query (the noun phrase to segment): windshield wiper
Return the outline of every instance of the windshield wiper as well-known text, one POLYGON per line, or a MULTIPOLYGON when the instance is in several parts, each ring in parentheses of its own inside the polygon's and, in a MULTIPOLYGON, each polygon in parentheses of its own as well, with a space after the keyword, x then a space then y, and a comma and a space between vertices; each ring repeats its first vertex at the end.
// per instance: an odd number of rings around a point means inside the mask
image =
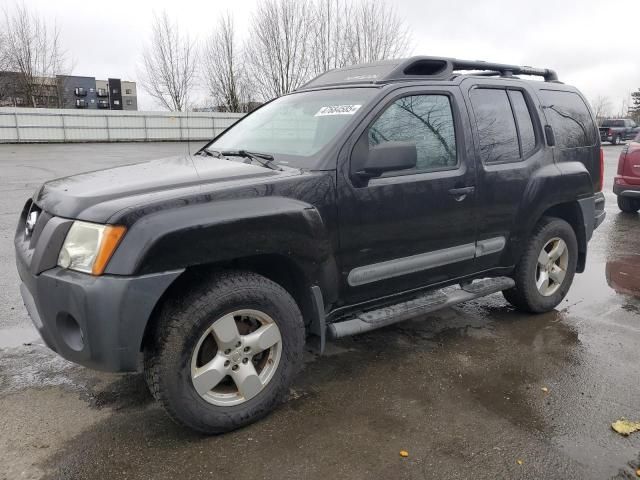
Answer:
POLYGON ((195 155, 205 156, 209 156, 217 158, 221 157, 220 156, 220 152, 207 150, 206 148, 202 148, 202 149, 195 153, 195 155))
POLYGON ((278 170, 282 171, 283 169, 276 165, 272 164, 274 158, 272 155, 263 153, 255 152, 251 152, 244 150, 236 150, 232 151, 224 151, 218 152, 223 156, 231 156, 242 157, 251 160, 257 161, 261 165, 267 168, 274 170, 278 170))

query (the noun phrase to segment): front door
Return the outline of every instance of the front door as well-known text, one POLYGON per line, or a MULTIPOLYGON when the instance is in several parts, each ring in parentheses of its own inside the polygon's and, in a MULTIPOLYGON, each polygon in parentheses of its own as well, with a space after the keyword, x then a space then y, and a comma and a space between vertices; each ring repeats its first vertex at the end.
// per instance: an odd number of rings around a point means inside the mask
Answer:
POLYGON ((393 92, 372 111, 367 119, 354 134, 353 140, 343 155, 338 177, 338 211, 340 226, 340 263, 346 300, 352 303, 447 281, 472 272, 476 249, 475 176, 473 161, 468 161, 466 145, 472 139, 464 137, 464 132, 469 131, 468 118, 458 90, 445 87, 427 90, 414 87, 393 92), (358 175, 371 147, 389 141, 416 142, 417 164, 414 169, 388 172, 377 178, 367 180, 358 175))

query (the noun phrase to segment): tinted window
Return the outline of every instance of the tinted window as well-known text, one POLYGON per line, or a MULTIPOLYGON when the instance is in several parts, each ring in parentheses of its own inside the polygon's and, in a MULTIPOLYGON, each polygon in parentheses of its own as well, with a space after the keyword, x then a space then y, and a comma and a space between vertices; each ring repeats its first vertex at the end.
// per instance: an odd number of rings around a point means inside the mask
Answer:
POLYGON ((410 141, 416 143, 417 151, 417 163, 416 170, 434 170, 455 167, 457 163, 454 123, 449 97, 444 95, 418 95, 400 98, 387 108, 379 118, 369 127, 368 136, 368 142, 370 147, 389 141, 410 141))
POLYGON ((470 96, 476 120, 480 145, 480 155, 483 162, 488 163, 499 163, 520 160, 520 154, 515 122, 506 90, 478 88, 472 91, 470 96))
POLYGON ((556 145, 560 148, 575 148, 594 145, 596 140, 595 127, 587 106, 579 95, 573 92, 541 90, 540 94, 547 117, 553 128, 556 140, 556 145))
POLYGON ((535 148, 536 141, 534 128, 530 112, 523 94, 521 91, 509 90, 509 95, 517 123, 519 136, 521 145, 521 153, 523 158, 527 157, 535 148))

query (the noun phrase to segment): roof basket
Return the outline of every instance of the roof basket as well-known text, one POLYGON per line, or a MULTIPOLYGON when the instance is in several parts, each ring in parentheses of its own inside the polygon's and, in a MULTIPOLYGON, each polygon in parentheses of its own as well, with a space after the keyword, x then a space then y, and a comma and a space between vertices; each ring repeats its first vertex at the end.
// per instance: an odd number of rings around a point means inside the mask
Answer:
POLYGON ((543 77, 546 82, 558 82, 557 74, 553 70, 514 65, 502 64, 479 61, 460 60, 451 58, 420 56, 404 59, 386 60, 377 62, 355 65, 339 69, 331 70, 320 75, 304 85, 302 89, 333 85, 338 85, 352 83, 383 83, 391 81, 428 78, 432 80, 449 80, 457 73, 465 72, 483 76, 494 76, 511 77, 515 75, 527 75, 543 77))

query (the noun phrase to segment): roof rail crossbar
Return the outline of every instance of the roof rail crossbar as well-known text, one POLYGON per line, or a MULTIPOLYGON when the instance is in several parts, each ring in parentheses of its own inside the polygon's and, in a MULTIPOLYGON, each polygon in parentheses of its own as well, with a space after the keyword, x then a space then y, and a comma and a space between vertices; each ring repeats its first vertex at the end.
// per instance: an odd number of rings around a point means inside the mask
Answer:
POLYGON ((525 66, 502 64, 479 61, 472 61, 452 59, 453 71, 477 71, 498 72, 503 76, 523 75, 538 76, 543 77, 545 81, 550 82, 558 81, 558 77, 555 71, 550 69, 544 69, 525 66))

